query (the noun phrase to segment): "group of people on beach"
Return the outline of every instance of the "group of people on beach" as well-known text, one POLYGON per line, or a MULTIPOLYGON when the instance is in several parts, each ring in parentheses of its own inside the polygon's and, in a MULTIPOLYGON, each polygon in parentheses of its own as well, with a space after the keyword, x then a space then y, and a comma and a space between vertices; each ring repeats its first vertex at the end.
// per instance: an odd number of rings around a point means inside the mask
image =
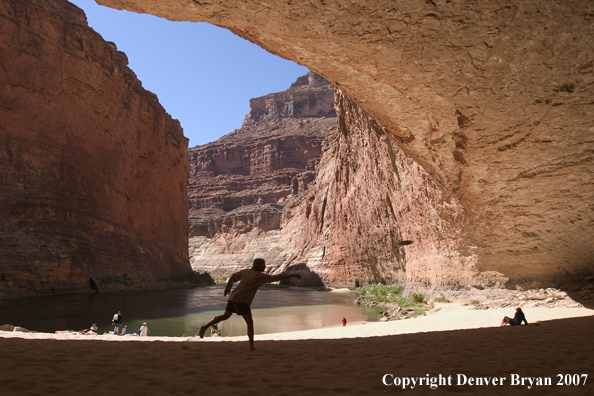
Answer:
MULTIPOLYGON (((112 317, 112 326, 114 327, 113 334, 123 336, 127 335, 126 329, 127 330, 126 326, 123 326, 121 332, 119 330, 122 324, 122 315, 120 310, 112 317)), ((138 336, 144 337, 148 336, 149 331, 147 323, 143 322, 142 326, 139 329, 137 333, 138 336)))
MULTIPOLYGON (((103 334, 110 334, 122 336, 130 335, 134 335, 146 337, 150 332, 146 322, 143 323, 136 334, 131 334, 127 333, 127 327, 125 326, 122 327, 122 315, 120 310, 113 316, 112 321, 113 331, 108 331, 103 334)), ((97 334, 98 328, 97 324, 94 323, 92 326, 79 332, 80 334, 91 335, 97 334)), ((58 333, 64 333, 62 332, 55 332, 58 333)))
MULTIPOLYGON (((301 275, 293 273, 284 273, 277 275, 269 275, 264 273, 266 268, 265 259, 257 258, 253 261, 252 268, 239 271, 230 276, 224 292, 224 296, 230 295, 224 313, 221 315, 217 316, 208 323, 200 328, 199 337, 203 338, 207 330, 211 328, 211 336, 220 336, 221 332, 218 328, 217 324, 222 321, 229 319, 233 313, 242 316, 246 323, 247 327, 247 332, 249 340, 250 350, 255 350, 254 343, 254 331, 253 320, 250 306, 260 286, 267 283, 292 278, 301 278, 301 275), (232 291, 233 286, 235 282, 240 282, 238 286, 232 291)), ((120 330, 122 323, 122 313, 119 311, 112 317, 113 335, 126 335, 126 325, 120 330)), ((138 336, 147 336, 150 332, 145 321, 138 331, 138 336)), ((97 329, 94 323, 93 328, 97 329)))

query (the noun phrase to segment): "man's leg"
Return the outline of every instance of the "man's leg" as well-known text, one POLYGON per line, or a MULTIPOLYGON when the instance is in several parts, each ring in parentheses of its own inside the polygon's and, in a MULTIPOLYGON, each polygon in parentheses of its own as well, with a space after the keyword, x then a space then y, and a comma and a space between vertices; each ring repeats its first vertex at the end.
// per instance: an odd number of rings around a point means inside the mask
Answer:
POLYGON ((254 343, 254 329, 252 315, 250 314, 248 315, 242 315, 247 325, 247 332, 249 340, 250 346, 250 350, 255 350, 254 343))
POLYGON ((205 325, 201 327, 199 334, 200 338, 203 338, 205 333, 207 329, 213 325, 225 320, 227 320, 230 316, 231 318, 232 312, 230 311, 226 311, 221 315, 217 316, 210 321, 210 322, 205 325))

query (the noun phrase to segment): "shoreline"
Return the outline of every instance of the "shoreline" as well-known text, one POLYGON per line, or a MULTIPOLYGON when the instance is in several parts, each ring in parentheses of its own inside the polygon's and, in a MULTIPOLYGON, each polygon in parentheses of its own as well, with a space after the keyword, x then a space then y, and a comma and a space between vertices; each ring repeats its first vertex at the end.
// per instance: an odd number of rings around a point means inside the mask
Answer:
MULTIPOLYGON (((500 308, 484 310, 475 310, 473 306, 462 303, 436 303, 438 311, 414 318, 381 322, 360 321, 349 323, 345 327, 339 324, 313 329, 276 333, 256 334, 255 338, 256 342, 267 340, 289 340, 359 338, 444 331, 477 329, 499 327, 501 320, 504 316, 513 316, 513 309, 507 308, 500 308)), ((183 337, 175 336, 150 336, 146 337, 130 336, 118 336, 111 334, 100 334, 86 335, 74 333, 52 333, 9 331, 0 331, 0 338, 46 339, 63 340, 137 341, 144 342, 156 341, 167 342, 229 342, 246 341, 248 336, 216 337, 206 337, 202 339, 194 336, 183 337)), ((584 308, 560 308, 536 307, 538 308, 523 308, 530 325, 534 325, 553 320, 594 316, 594 309, 584 308)))
POLYGON ((115 392, 132 395, 217 394, 308 396, 318 394, 342 395, 394 394, 405 390, 408 395, 443 395, 463 392, 484 395, 524 395, 528 392, 540 395, 594 395, 594 382, 591 377, 586 384, 558 386, 558 375, 594 375, 594 344, 590 341, 594 322, 594 310, 583 308, 524 308, 529 325, 499 327, 502 317, 513 315, 513 308, 475 310, 466 305, 442 303, 440 311, 419 318, 385 322, 372 322, 293 332, 255 335, 256 351, 249 351, 247 337, 217 337, 201 339, 192 337, 125 337, 109 335, 67 335, 61 334, 0 332, 0 383, 3 395, 55 394, 97 396, 115 392), (454 377, 452 384, 442 384, 436 390, 426 385, 412 386, 410 380, 430 377, 454 377), (466 379, 504 378, 498 386, 454 381, 461 376, 466 379), (517 377, 555 381, 551 385, 520 384, 513 381, 517 377))

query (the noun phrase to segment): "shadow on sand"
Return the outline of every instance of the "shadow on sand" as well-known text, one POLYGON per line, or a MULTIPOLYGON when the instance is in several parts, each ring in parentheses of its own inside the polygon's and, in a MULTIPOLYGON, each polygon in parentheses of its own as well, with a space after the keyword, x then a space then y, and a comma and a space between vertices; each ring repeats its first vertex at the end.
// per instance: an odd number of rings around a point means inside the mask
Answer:
POLYGON ((407 395, 466 393, 485 395, 497 394, 572 395, 594 394, 594 376, 583 385, 560 386, 558 374, 594 374, 594 344, 591 340, 594 316, 541 322, 538 326, 501 327, 395 335, 381 337, 322 340, 256 341, 257 352, 248 352, 248 341, 200 342, 109 342, 91 339, 79 341, 35 340, 0 338, 0 366, 0 383, 5 394, 30 394, 50 392, 67 394, 106 395, 117 389, 122 394, 139 395, 193 394, 290 395, 338 394, 349 395, 401 394, 402 386, 384 386, 382 379, 385 374, 392 374, 393 378, 439 376, 452 377, 452 386, 444 385, 435 390, 425 385, 405 390, 407 395), (504 377, 504 385, 457 385, 458 373, 470 378, 485 377, 504 377), (511 385, 512 373, 524 377, 551 378, 552 386, 511 385))

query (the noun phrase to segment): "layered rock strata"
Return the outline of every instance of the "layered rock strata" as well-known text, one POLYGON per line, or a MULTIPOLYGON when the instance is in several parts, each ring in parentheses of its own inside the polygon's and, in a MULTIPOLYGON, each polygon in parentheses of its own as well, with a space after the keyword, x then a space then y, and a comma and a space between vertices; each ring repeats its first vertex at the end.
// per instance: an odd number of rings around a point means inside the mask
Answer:
POLYGON ((149 286, 159 279, 190 272, 187 245, 187 141, 178 122, 167 114, 153 94, 143 89, 141 83, 127 66, 127 56, 88 27, 84 13, 79 8, 63 0, 10 0, 0 2, 0 180, 0 295, 12 294, 16 295, 90 290, 90 277, 100 289, 149 286))
POLYGON ((314 72, 296 80, 290 89, 250 100, 250 112, 245 118, 242 127, 212 143, 189 149, 190 176, 188 193, 189 199, 190 255, 193 268, 208 271, 216 275, 227 275, 234 270, 249 265, 255 256, 262 256, 272 265, 279 265, 281 247, 279 237, 282 212, 287 201, 304 192, 315 177, 315 165, 321 155, 321 144, 324 137, 336 123, 336 115, 334 107, 334 87, 314 72))
MULTIPOLYGON (((509 280, 508 286, 546 284, 594 272, 594 193, 593 86, 594 82, 594 2, 544 0, 540 2, 502 0, 489 2, 388 0, 301 2, 278 0, 245 3, 226 0, 199 2, 184 0, 99 0, 100 4, 157 15, 172 20, 204 21, 226 28, 275 54, 305 65, 327 78, 356 102, 369 117, 375 119, 398 148, 425 170, 428 178, 459 203, 467 220, 456 225, 461 241, 454 247, 460 256, 474 258, 478 272, 496 271, 509 280)), ((364 161, 386 161, 376 157, 364 161)))
POLYGON ((464 288, 474 286, 500 286, 506 281, 495 273, 478 274, 476 254, 462 255, 459 251, 461 240, 460 230, 468 220, 459 201, 433 178, 426 170, 402 151, 395 139, 340 91, 336 91, 336 106, 338 117, 338 128, 326 138, 317 176, 309 191, 291 202, 284 213, 281 242, 286 254, 283 269, 301 261, 319 275, 325 283, 346 286, 379 282, 402 283, 423 288, 464 288), (413 240, 413 245, 401 246, 403 240, 413 240))

